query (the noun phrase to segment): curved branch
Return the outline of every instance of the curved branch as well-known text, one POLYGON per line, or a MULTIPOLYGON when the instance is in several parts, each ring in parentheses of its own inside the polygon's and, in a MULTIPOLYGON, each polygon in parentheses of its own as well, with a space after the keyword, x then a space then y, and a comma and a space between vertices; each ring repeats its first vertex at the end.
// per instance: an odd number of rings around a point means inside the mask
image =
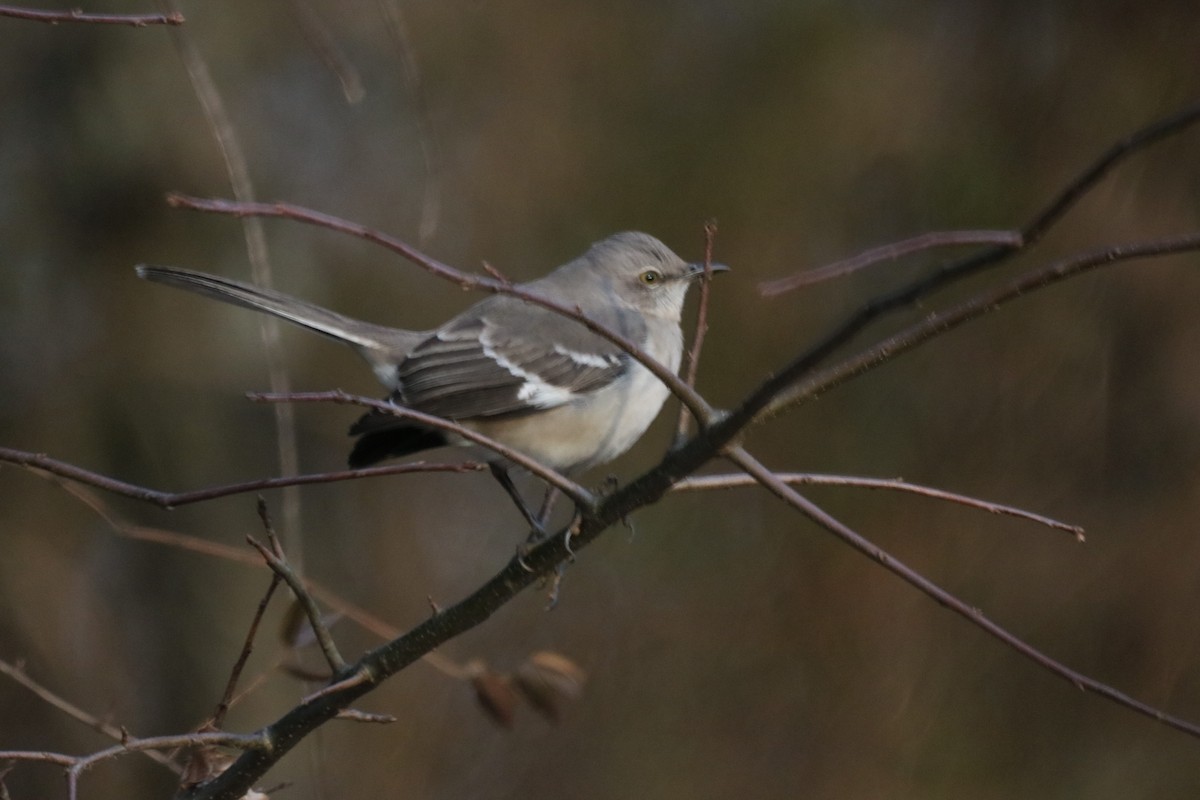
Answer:
POLYGON ((955 612, 1031 661, 1082 690, 1102 696, 1120 705, 1192 736, 1200 738, 1200 725, 1166 713, 1072 669, 1051 658, 989 619, 977 608, 968 605, 864 538, 795 491, 741 447, 732 449, 725 455, 769 491, 850 546, 878 563, 943 606, 955 612))
POLYGON ((872 299, 833 331, 790 362, 754 391, 733 414, 739 421, 748 422, 774 402, 777 397, 876 320, 891 312, 914 305, 919 300, 1024 251, 1037 242, 1089 191, 1112 169, 1126 158, 1167 137, 1178 134, 1200 121, 1200 102, 1169 117, 1152 123, 1112 146, 1074 179, 1043 209, 1038 212, 1019 230, 1023 247, 994 246, 962 259, 948 263, 925 277, 872 299))
POLYGON ((1133 259, 1150 258, 1200 251, 1200 231, 1179 236, 1107 247, 1072 256, 1026 273, 1006 285, 978 295, 954 307, 928 316, 918 323, 842 362, 783 390, 757 416, 755 421, 774 415, 789 406, 811 399, 828 390, 890 360, 932 338, 991 311, 1030 292, 1047 287, 1089 270, 1133 259))
POLYGON ((116 494, 151 503, 165 509, 169 509, 218 498, 290 486, 329 483, 378 476, 414 473, 439 472, 465 473, 485 470, 487 465, 472 461, 443 464, 416 462, 284 477, 276 477, 181 492, 166 492, 129 483, 97 473, 51 457, 45 454, 0 447, 0 461, 46 472, 79 483, 92 486, 116 494))

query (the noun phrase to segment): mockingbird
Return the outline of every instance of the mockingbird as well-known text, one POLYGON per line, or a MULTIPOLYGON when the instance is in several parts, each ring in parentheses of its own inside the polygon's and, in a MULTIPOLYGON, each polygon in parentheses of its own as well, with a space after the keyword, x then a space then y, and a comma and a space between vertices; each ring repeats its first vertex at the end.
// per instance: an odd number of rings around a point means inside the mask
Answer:
MULTIPOLYGON (((136 268, 140 277, 194 291, 233 304, 268 313, 351 345, 370 365, 378 379, 391 390, 390 402, 456 422, 525 454, 551 468, 568 473, 608 462, 629 449, 649 427, 669 393, 665 385, 631 355, 574 320, 507 294, 488 297, 432 331, 408 331, 358 321, 280 293, 223 278, 175 268, 141 265, 136 268)), ((652 235, 625 231, 593 244, 587 252, 538 280, 518 285, 521 290, 578 310, 592 320, 624 336, 673 372, 679 369, 683 348, 681 313, 689 284, 704 273, 704 264, 685 262, 652 235)), ((349 431, 358 438, 348 459, 354 469, 434 447, 460 443, 454 435, 374 410, 361 417, 349 431)), ((540 527, 517 494, 502 465, 493 461, 493 471, 530 522, 540 527)), ((725 265, 713 264, 713 271, 726 271, 725 265)))

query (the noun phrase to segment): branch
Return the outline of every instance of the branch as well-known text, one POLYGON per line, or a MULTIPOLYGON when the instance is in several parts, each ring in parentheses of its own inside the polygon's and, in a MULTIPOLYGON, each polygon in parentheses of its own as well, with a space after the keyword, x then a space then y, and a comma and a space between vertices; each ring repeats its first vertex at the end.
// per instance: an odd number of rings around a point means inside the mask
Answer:
POLYGON ((152 489, 99 474, 50 457, 45 454, 0 447, 0 461, 46 472, 66 479, 169 509, 218 498, 289 486, 330 483, 369 477, 402 474, 436 472, 464 473, 481 471, 487 468, 485 464, 472 461, 444 464, 416 462, 284 477, 276 477, 182 492, 168 492, 152 489))
POLYGON ((278 573, 272 573, 272 579, 264 595, 260 600, 253 616, 241 649, 227 680, 225 689, 212 717, 211 726, 218 729, 223 726, 226 714, 233 704, 234 695, 243 670, 253 650, 254 641, 259 627, 271 600, 282 579, 278 573))
MULTIPOLYGON (((774 473, 778 479, 789 485, 799 484, 804 485, 839 486, 904 492, 946 501, 982 510, 992 514, 1012 516, 1071 534, 1079 542, 1085 541, 1085 532, 1082 527, 1062 522, 1015 507, 999 504, 931 487, 909 483, 900 479, 882 479, 848 476, 838 476, 807 473, 774 473)), ((678 492, 740 488, 759 485, 757 480, 747 474, 725 474, 717 475, 695 476, 683 479, 674 484, 671 491, 678 492)))
MULTIPOLYGON (((686 385, 694 388, 698 371, 699 360, 708 329, 708 314, 713 262, 712 258, 714 242, 717 231, 716 220, 708 220, 704 226, 705 237, 704 258, 704 275, 700 283, 696 317, 691 348, 687 351, 685 379, 686 385)), ((689 434, 691 417, 681 408, 677 419, 675 441, 679 442, 689 434)))
POLYGON ((86 13, 78 9, 63 11, 36 10, 10 6, 0 6, 0 17, 8 17, 51 24, 72 23, 107 24, 141 27, 156 25, 182 25, 186 21, 182 13, 131 15, 86 13))
POLYGON ((978 295, 952 308, 927 316, 920 322, 842 362, 780 391, 759 414, 755 421, 774 415, 789 406, 811 399, 828 390, 884 363, 934 337, 943 334, 1026 294, 1052 285, 1089 270, 1133 259, 1161 257, 1200 250, 1200 232, 1173 237, 1111 246, 1072 256, 1026 273, 1006 285, 978 295))
POLYGON ((881 261, 892 260, 935 248, 990 244, 1015 249, 1020 249, 1024 245, 1020 233, 1012 231, 985 231, 954 230, 920 234, 911 238, 869 249, 851 257, 830 264, 776 280, 760 282, 758 288, 763 297, 773 297, 801 287, 847 275, 881 261))
POLYGON ((747 423, 758 415, 791 385, 856 336, 872 322, 891 312, 914 305, 920 300, 967 277, 1007 259, 1036 243, 1090 190, 1115 166, 1129 156, 1165 138, 1179 133, 1200 121, 1200 102, 1168 118, 1154 122, 1111 147, 1075 178, 1042 210, 1037 213, 1019 232, 1024 245, 1020 250, 1004 246, 996 246, 943 266, 925 277, 871 300, 828 335, 793 360, 751 394, 733 414, 739 423, 747 423))
POLYGON ((979 609, 968 605, 872 543, 799 494, 739 446, 728 451, 726 457, 743 469, 766 489, 850 546, 875 561, 894 574, 1046 670, 1068 681, 1080 689, 1102 696, 1136 712, 1200 739, 1200 725, 1168 714, 1061 664, 985 617, 979 609))
POLYGON ((273 551, 248 535, 246 541, 257 550, 274 574, 288 584, 307 616, 313 632, 332 673, 336 676, 344 672, 346 664, 339 652, 312 596, 307 590, 304 582, 289 565, 278 543, 272 534, 273 551))
POLYGON ((167 196, 169 206, 241 217, 254 216, 283 218, 314 225, 354 236, 384 247, 427 271, 464 289, 510 295, 578 322, 597 335, 616 345, 652 372, 688 409, 703 426, 715 419, 715 411, 692 387, 626 337, 589 318, 576 307, 567 306, 523 289, 517 284, 495 278, 465 273, 422 253, 403 241, 366 226, 292 204, 239 202, 217 199, 203 199, 172 193, 167 196))
MULTIPOLYGON (((30 691, 43 701, 67 715, 115 741, 121 742, 128 737, 127 731, 95 716, 76 706, 40 684, 27 675, 19 664, 12 664, 0 659, 0 672, 30 691)), ((181 769, 172 759, 160 753, 150 751, 146 754, 159 763, 178 773, 181 769)), ((15 757, 0 753, 0 761, 15 757)), ((64 765, 69 766, 73 761, 64 765)))

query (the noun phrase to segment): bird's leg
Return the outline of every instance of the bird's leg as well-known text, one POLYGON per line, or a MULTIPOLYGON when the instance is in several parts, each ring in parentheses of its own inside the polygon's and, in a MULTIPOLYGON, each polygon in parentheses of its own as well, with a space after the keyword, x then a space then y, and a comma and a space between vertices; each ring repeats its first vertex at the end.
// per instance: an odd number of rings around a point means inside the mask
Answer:
POLYGON ((532 513, 510 477, 507 467, 502 463, 491 460, 488 465, 493 476, 513 501, 521 514, 531 528, 531 539, 537 539, 545 536, 544 522, 532 513))
POLYGON ((540 507, 536 517, 536 522, 524 546, 528 547, 538 544, 548 536, 548 526, 550 517, 556 501, 562 492, 555 486, 548 484, 540 507))
POLYGON ((537 519, 540 528, 544 533, 555 503, 561 493, 556 486, 548 484, 543 498, 542 503, 537 515, 537 519))

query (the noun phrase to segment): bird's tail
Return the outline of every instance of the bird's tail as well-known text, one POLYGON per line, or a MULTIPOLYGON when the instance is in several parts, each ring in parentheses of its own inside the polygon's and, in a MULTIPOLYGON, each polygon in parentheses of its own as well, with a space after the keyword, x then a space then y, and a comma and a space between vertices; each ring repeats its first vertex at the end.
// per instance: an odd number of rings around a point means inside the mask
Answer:
POLYGON ((278 292, 229 279, 172 267, 140 265, 135 268, 138 276, 144 279, 185 289, 235 305, 270 314, 310 330, 351 345, 369 362, 383 382, 390 385, 395 381, 395 367, 427 334, 377 325, 353 319, 321 307, 278 292))

